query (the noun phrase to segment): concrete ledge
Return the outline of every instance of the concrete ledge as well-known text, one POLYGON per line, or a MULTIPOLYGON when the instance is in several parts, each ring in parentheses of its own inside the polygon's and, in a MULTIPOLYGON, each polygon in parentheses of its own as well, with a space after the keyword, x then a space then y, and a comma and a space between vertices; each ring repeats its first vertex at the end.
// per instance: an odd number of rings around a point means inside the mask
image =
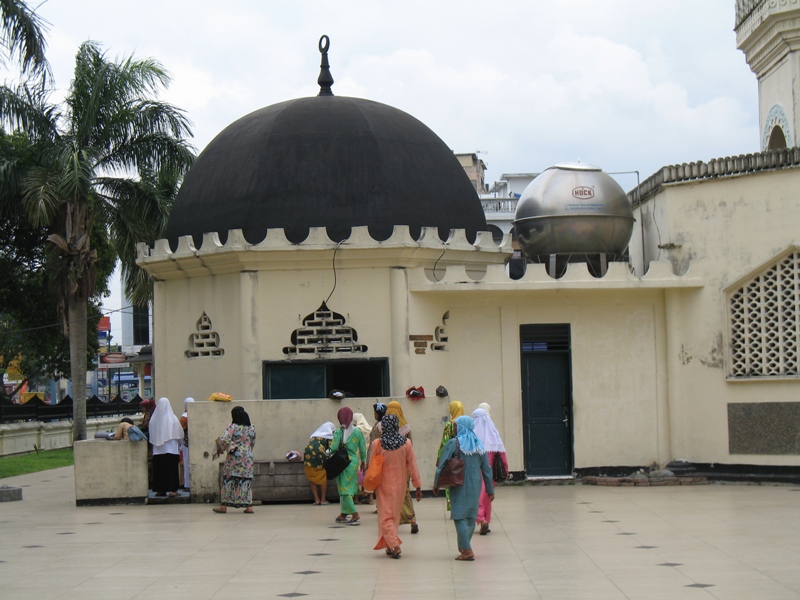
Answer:
POLYGON ((74 469, 76 500, 76 505, 83 506, 94 504, 127 503, 145 503, 148 493, 147 442, 115 441, 92 439, 75 442, 74 447, 74 469))
MULTIPOLYGON (((253 498, 262 502, 295 502, 304 501, 311 502, 313 498, 310 487, 310 483, 305 475, 304 462, 290 462, 281 457, 281 459, 254 461, 254 474, 252 486, 253 498)), ((339 498, 336 480, 330 480, 327 487, 326 494, 328 500, 334 501, 339 498)), ((223 465, 219 465, 221 474, 223 465)))
POLYGON ((668 477, 650 478, 645 475, 640 477, 614 477, 588 476, 583 478, 583 483, 591 485, 619 487, 648 487, 667 486, 690 485, 701 485, 709 483, 707 477, 668 477))
POLYGON ((4 486, 0 486, 0 502, 20 501, 23 499, 22 494, 22 488, 11 487, 3 485, 4 486))
POLYGON ((89 506, 102 506, 125 505, 132 505, 145 504, 147 501, 147 497, 131 497, 129 498, 100 498, 94 499, 76 500, 76 506, 80 507, 89 506))

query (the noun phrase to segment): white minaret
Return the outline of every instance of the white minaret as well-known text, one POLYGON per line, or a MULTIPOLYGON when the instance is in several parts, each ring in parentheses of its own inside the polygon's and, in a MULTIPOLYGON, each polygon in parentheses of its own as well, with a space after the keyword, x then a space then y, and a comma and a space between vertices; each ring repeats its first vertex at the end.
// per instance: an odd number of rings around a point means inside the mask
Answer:
POLYGON ((776 149, 797 146, 798 127, 800 123, 800 45, 800 0, 736 0, 736 23, 737 47, 744 52, 748 64, 757 77, 759 88, 759 121, 761 129, 760 146, 762 150, 776 149))

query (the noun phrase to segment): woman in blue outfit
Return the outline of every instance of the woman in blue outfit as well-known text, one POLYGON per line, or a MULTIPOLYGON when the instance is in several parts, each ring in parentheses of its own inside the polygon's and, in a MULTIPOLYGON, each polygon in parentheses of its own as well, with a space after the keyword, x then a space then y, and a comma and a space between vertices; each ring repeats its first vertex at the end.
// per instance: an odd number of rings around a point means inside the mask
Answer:
POLYGON ((470 416, 460 416, 454 420, 457 429, 456 436, 448 441, 442 450, 435 477, 433 491, 438 495, 438 480, 444 466, 457 452, 457 441, 459 455, 464 461, 464 484, 460 486, 450 488, 451 515, 455 525, 460 554, 454 560, 465 561, 474 561, 474 554, 471 547, 471 539, 474 533, 483 482, 489 499, 494 500, 494 488, 492 478, 492 471, 488 461, 486 450, 474 432, 474 422, 470 416))

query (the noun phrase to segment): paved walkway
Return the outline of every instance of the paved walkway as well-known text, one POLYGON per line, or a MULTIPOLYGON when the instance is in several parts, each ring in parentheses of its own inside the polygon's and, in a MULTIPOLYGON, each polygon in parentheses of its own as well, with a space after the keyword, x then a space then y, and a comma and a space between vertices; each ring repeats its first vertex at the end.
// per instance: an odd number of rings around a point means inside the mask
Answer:
POLYGON ((403 557, 397 561, 371 549, 376 540, 376 517, 367 506, 360 527, 335 526, 336 506, 280 505, 257 507, 255 515, 211 513, 211 505, 183 504, 155 506, 75 507, 72 467, 1 480, 0 485, 23 486, 23 501, 0 503, 0 597, 4 600, 69 599, 229 600, 233 598, 382 599, 626 599, 730 599, 759 600, 800 598, 800 486, 715 485, 649 488, 613 488, 576 485, 509 487, 499 489, 491 534, 474 538, 475 563, 456 562, 455 529, 445 515, 443 499, 427 499, 416 505, 421 531, 417 536, 401 526, 403 557))

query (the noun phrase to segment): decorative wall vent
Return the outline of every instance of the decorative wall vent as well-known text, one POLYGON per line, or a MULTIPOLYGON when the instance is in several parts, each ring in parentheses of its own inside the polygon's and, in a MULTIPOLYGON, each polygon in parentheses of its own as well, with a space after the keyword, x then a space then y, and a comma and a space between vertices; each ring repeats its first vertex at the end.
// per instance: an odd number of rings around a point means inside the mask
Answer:
POLYGON ((331 311, 324 301, 315 312, 305 317, 302 322, 303 326, 293 331, 291 337, 292 346, 283 347, 283 352, 288 355, 307 354, 356 353, 366 352, 368 348, 364 345, 357 344, 358 335, 355 329, 345 325, 346 320, 342 314, 331 311))
POLYGON ((736 378, 754 377, 795 376, 799 375, 798 344, 800 340, 800 252, 793 251, 758 273, 739 287, 727 291, 730 325, 730 376, 736 378))
POLYGON ((220 342, 220 338, 217 332, 212 331, 212 324, 210 319, 204 311, 202 315, 198 320, 196 324, 197 333, 194 333, 189 336, 189 349, 185 353, 185 357, 190 358, 213 356, 224 356, 224 349, 219 347, 220 342))
POLYGON ((447 347, 448 337, 446 329, 446 325, 449 318, 449 310, 442 316, 442 325, 435 328, 434 335, 434 342, 431 343, 431 351, 446 351, 447 347))

